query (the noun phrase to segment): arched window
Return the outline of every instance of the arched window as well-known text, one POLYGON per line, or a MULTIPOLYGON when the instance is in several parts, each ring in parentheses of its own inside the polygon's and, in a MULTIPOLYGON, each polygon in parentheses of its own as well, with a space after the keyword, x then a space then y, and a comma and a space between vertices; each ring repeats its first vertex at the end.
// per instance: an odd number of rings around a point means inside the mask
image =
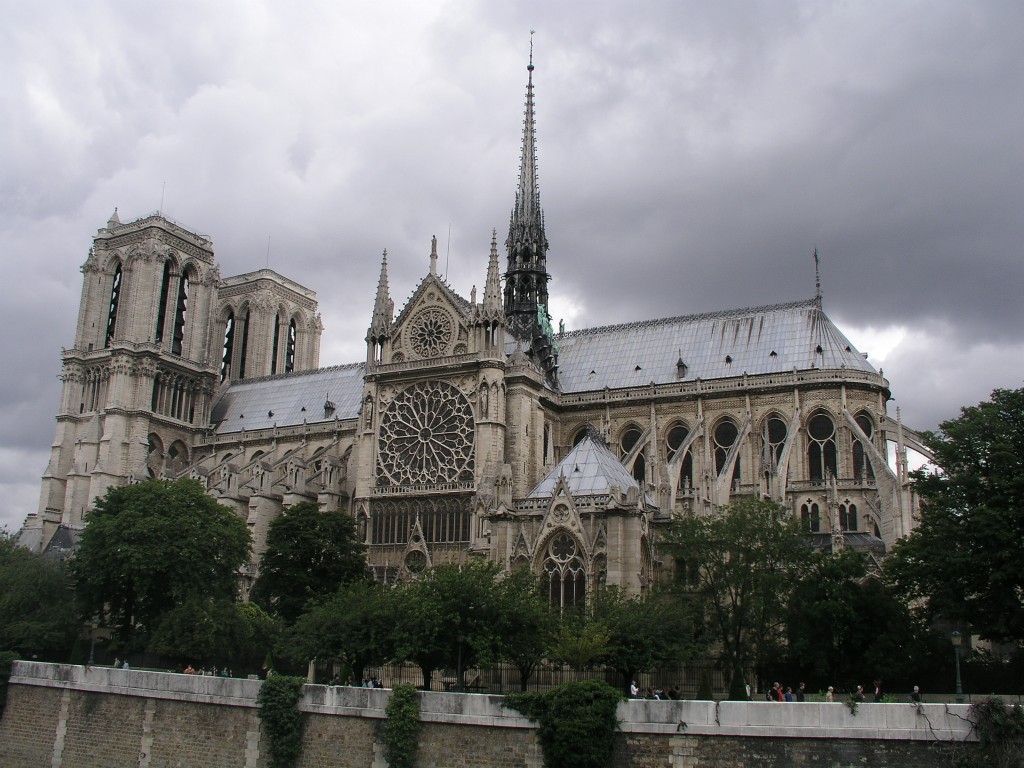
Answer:
POLYGON ((189 294, 189 276, 187 271, 183 271, 180 278, 176 305, 174 326, 171 353, 177 355, 182 355, 184 344, 189 294))
POLYGON ((234 350, 235 320, 233 311, 229 310, 225 325, 225 331, 220 376, 220 380, 224 381, 230 377, 231 373, 232 354, 234 350))
POLYGON ((104 344, 105 348, 109 347, 113 339, 116 327, 116 323, 123 276, 121 265, 119 263, 114 273, 111 291, 108 315, 108 319, 104 344))
MULTIPOLYGON (((676 422, 669 429, 666 435, 666 452, 667 460, 671 462, 689 434, 689 428, 681 422, 676 422)), ((688 449, 681 461, 677 486, 680 491, 688 492, 693 484, 693 476, 692 455, 688 449)))
POLYGON ((818 533, 820 530, 820 511, 818 503, 806 503, 801 506, 801 519, 803 524, 806 529, 813 533, 818 533))
POLYGON ((275 317, 273 338, 272 345, 272 353, 271 370, 270 372, 272 375, 277 373, 278 361, 278 350, 280 339, 280 328, 282 323, 282 319, 280 315, 275 317))
POLYGON ((293 372, 295 368, 295 363, 297 332, 294 318, 289 322, 288 331, 285 360, 285 373, 293 372))
POLYGON ((557 533, 548 543, 543 568, 549 605, 560 610, 575 606, 584 606, 586 598, 586 575, 583 560, 579 555, 576 541, 566 533, 557 533))
MULTIPOLYGON (((716 427, 713 434, 714 446, 714 453, 716 474, 720 477, 725 470, 730 451, 738 439, 739 431, 735 423, 729 418, 723 418, 716 427)), ((733 476, 733 482, 739 481, 741 473, 740 459, 737 455, 734 467, 733 476)))
POLYGON ((843 531, 857 531, 858 527, 857 514, 857 506, 848 502, 839 506, 839 520, 840 526, 843 531))
MULTIPOLYGON (((642 436, 642 432, 638 426, 630 425, 623 432, 620 438, 621 457, 625 458, 636 445, 642 436)), ((640 482, 644 482, 646 478, 646 459, 643 449, 636 456, 632 468, 632 476, 640 482)))
POLYGON ((591 425, 587 425, 577 431, 574 436, 572 440, 572 446, 574 447, 580 443, 588 434, 588 430, 592 429, 591 425))
MULTIPOLYGON (((853 445, 854 475, 856 481, 862 482, 874 480, 873 468, 861 440, 854 438, 853 445)), ((855 422, 870 440, 873 436, 873 423, 868 414, 862 411, 856 415, 855 422)))
POLYGON ((169 259, 165 261, 162 278, 160 295, 158 305, 157 322, 155 332, 155 340, 158 344, 163 340, 166 317, 167 306, 170 288, 172 265, 172 261, 169 259))
POLYGON ((788 434, 788 426, 779 414, 772 414, 765 420, 762 432, 762 454, 767 465, 773 470, 778 469, 782 453, 788 434))
POLYGON ((828 475, 836 476, 837 472, 836 467, 836 454, 835 427, 831 417, 826 413, 820 411, 813 415, 808 424, 808 434, 809 438, 808 453, 809 479, 813 481, 824 481, 828 475))
POLYGON ((244 379, 246 370, 246 362, 249 333, 250 310, 246 309, 242 319, 242 336, 238 370, 238 379, 244 379))

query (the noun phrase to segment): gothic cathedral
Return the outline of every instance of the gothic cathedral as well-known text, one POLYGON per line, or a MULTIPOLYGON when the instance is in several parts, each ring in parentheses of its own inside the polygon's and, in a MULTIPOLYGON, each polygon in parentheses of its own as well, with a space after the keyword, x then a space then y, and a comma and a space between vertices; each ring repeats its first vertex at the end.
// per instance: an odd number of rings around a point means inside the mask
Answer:
POLYGON ((92 501, 114 486, 151 478, 192 477, 249 523, 256 553, 243 581, 256 577, 269 523, 301 500, 354 515, 378 579, 402 580, 434 564, 478 557, 543 575, 552 605, 576 604, 602 583, 640 594, 659 577, 658 530, 674 516, 711 514, 741 496, 778 500, 804 522, 819 548, 856 547, 876 556, 911 529, 916 500, 907 488, 904 446, 921 447, 916 435, 888 415, 889 385, 824 313, 820 299, 576 330, 553 330, 548 308, 548 244, 537 179, 532 60, 529 69, 519 182, 501 264, 496 232, 481 266, 483 296, 460 297, 437 273, 436 239, 431 247, 429 270, 404 308, 394 311, 385 252, 366 338, 366 361, 318 368, 321 326, 316 293, 268 269, 222 279, 208 237, 187 230, 159 213, 123 224, 116 213, 96 235, 86 261, 75 345, 63 352, 62 393, 50 462, 44 474, 39 509, 27 519, 19 540, 35 550, 71 549, 92 501))

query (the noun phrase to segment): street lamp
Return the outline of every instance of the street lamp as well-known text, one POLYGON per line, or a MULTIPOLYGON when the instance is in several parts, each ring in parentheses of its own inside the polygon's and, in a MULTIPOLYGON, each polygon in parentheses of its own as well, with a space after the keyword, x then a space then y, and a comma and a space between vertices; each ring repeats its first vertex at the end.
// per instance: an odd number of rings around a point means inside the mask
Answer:
POLYGON ((954 649, 955 661, 956 679, 955 683, 956 703, 960 704, 964 703, 964 698, 961 680, 960 665, 960 649, 962 638, 960 631, 954 629, 951 634, 951 638, 954 649))

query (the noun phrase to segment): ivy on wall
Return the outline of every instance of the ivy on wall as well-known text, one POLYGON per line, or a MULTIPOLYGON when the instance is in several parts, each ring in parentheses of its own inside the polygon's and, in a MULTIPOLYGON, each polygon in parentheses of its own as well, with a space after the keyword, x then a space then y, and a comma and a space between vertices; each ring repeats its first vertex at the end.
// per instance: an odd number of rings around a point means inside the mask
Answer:
POLYGON ((394 686, 385 710, 386 717, 381 736, 386 760, 391 768, 415 768, 420 726, 420 705, 416 688, 408 684, 399 684, 394 686))
POLYGON ((269 743, 270 768, 294 768, 300 755, 304 721, 304 715, 297 707, 305 682, 304 678, 281 675, 273 675, 265 680, 260 689, 257 700, 260 706, 259 715, 269 743))
POLYGON ((618 723, 616 712, 619 702, 625 700, 623 694, 603 681, 589 680, 567 683, 547 691, 505 695, 504 706, 517 710, 539 725, 538 734, 546 765, 550 768, 606 768, 611 762, 618 723))

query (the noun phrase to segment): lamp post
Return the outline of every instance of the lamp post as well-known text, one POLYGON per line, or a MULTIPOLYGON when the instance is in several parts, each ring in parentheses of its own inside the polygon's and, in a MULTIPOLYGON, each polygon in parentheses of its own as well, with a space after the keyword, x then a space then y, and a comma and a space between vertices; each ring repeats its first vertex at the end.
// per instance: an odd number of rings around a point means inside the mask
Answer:
POLYGON ((951 634, 951 638, 954 649, 956 677, 955 682, 956 703, 960 704, 964 703, 964 698, 961 679, 960 666, 960 647, 962 640, 961 633, 957 630, 953 630, 951 634))

